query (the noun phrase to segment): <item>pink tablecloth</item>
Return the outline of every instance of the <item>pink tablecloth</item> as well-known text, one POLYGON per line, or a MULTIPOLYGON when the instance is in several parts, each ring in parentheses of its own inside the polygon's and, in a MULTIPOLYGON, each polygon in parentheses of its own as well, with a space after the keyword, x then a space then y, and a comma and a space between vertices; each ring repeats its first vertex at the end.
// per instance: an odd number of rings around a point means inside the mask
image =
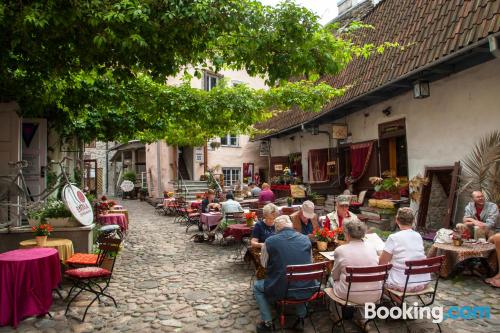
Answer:
POLYGON ((224 237, 232 236, 233 237, 237 240, 242 241, 243 237, 250 236, 252 232, 251 228, 249 227, 245 224, 233 224, 228 226, 228 227, 224 232, 224 237))
POLYGON ((14 250, 0 254, 0 326, 10 325, 16 327, 23 318, 40 315, 48 313, 52 303, 52 289, 56 288, 61 281, 61 271, 60 262, 57 250, 52 248, 34 248, 14 250))
POLYGON ((212 212, 208 213, 201 213, 200 218, 200 222, 205 225, 206 225, 208 229, 212 226, 215 226, 219 224, 219 223, 222 219, 222 214, 219 212, 212 212))
POLYGON ((119 225, 122 232, 124 232, 128 230, 128 225, 127 220, 125 214, 117 213, 112 213, 110 214, 99 215, 98 218, 98 222, 102 225, 110 225, 114 224, 119 225))

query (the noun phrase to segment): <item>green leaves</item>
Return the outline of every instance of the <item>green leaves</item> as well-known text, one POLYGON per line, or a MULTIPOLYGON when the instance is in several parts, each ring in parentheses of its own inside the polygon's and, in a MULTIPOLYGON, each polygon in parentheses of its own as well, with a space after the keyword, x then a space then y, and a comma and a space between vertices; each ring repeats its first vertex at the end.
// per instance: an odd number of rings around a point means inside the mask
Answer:
POLYGON ((231 132, 252 132, 252 124, 269 118, 272 114, 295 106, 308 111, 318 111, 329 101, 345 91, 316 81, 323 75, 337 75, 354 57, 368 57, 396 44, 356 45, 354 36, 372 27, 358 23, 340 33, 330 27, 322 27, 314 14, 290 1, 284 1, 275 8, 264 6, 257 0, 203 0, 193 1, 171 0, 103 0, 81 1, 70 0, 32 1, 4 0, 0 5, 0 99, 18 101, 25 117, 47 117, 64 136, 77 135, 85 139, 115 140, 136 138, 148 141, 164 139, 171 143, 186 144, 201 143, 208 138, 231 132), (219 87, 209 92, 191 88, 188 83, 175 87, 165 85, 166 78, 178 74, 188 66, 195 66, 194 76, 201 77, 201 67, 216 71, 222 69, 245 70, 252 75, 265 77, 272 88, 267 91, 251 89, 247 86, 219 87))

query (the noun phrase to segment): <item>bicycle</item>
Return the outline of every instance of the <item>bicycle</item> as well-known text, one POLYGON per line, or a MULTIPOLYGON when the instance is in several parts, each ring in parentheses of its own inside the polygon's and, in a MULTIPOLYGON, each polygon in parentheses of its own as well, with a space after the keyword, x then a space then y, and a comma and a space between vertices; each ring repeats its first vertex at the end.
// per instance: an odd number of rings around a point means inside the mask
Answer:
POLYGON ((14 176, 0 176, 0 212, 4 208, 6 209, 7 223, 0 222, 0 228, 4 228, 12 225, 13 221, 25 218, 28 210, 33 207, 44 202, 51 194, 60 189, 62 189, 67 185, 72 185, 63 165, 67 160, 71 161, 72 159, 68 157, 64 157, 60 162, 50 161, 49 165, 57 164, 61 172, 57 177, 53 186, 47 188, 39 194, 32 194, 28 187, 22 170, 28 166, 28 162, 24 160, 8 163, 10 167, 16 168, 16 172, 14 176))

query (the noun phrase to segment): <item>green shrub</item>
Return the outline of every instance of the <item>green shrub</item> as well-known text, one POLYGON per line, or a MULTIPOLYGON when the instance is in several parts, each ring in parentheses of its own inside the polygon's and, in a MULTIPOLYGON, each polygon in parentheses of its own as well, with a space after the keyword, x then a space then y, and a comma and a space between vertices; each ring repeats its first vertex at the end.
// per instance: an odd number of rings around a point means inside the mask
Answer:
POLYGON ((136 173, 132 171, 131 171, 124 173, 123 178, 124 180, 128 180, 134 183, 135 183, 136 179, 136 173))

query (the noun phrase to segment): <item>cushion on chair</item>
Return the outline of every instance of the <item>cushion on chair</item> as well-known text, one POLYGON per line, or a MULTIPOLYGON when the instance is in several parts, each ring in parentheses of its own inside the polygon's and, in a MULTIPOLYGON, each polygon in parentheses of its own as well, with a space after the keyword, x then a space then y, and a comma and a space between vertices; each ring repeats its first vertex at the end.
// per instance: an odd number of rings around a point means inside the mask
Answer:
POLYGON ((68 270, 64 273, 70 277, 80 279, 96 278, 101 277, 107 277, 111 276, 111 272, 109 270, 99 267, 85 267, 81 268, 77 268, 68 270))
MULTIPOLYGON (((434 289, 432 286, 428 285, 422 290, 411 292, 407 291, 405 295, 408 296, 412 296, 423 295, 427 294, 434 293, 434 289)), ((403 295, 403 291, 392 289, 387 288, 386 290, 390 293, 391 293, 399 297, 402 297, 403 295)))
MULTIPOLYGON (((334 293, 333 288, 325 288, 324 291, 328 297, 337 303, 344 305, 346 302, 346 300, 339 297, 334 293)), ((347 304, 347 306, 355 306, 353 307, 365 306, 362 304, 360 304, 349 301, 347 304)))
POLYGON ((198 217, 201 215, 198 213, 192 213, 188 215, 190 218, 198 217))
POLYGON ((68 259, 67 259, 66 263, 69 264, 89 265, 93 265, 97 264, 98 255, 96 254, 76 253, 68 259))

